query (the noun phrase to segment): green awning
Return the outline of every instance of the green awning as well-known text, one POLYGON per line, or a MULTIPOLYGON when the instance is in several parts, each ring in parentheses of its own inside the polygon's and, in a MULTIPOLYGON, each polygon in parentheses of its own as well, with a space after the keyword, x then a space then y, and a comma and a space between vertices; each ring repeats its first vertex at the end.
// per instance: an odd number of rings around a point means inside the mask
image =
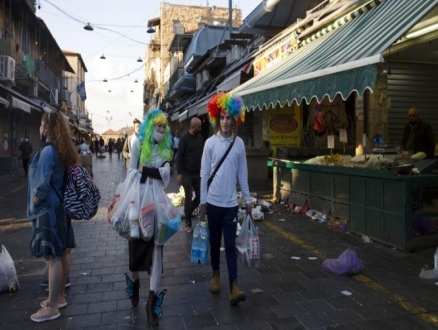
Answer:
POLYGON ((279 63, 264 71, 259 75, 233 90, 232 93, 242 97, 247 108, 262 108, 277 105, 284 106, 286 102, 291 105, 295 99, 299 104, 304 99, 308 104, 315 96, 320 102, 326 94, 332 101, 338 93, 344 100, 355 90, 361 96, 366 89, 373 90, 377 74, 377 63, 383 62, 382 53, 402 36, 438 4, 438 0, 386 0, 375 8, 354 19, 350 22, 304 46, 279 63))

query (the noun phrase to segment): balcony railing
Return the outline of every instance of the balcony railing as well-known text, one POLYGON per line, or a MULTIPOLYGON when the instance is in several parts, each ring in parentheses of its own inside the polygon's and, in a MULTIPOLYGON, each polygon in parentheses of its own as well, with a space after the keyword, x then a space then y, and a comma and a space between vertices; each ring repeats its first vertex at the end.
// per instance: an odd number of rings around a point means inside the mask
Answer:
POLYGON ((185 71, 184 68, 185 67, 177 67, 175 71, 172 75, 169 80, 169 90, 171 90, 174 84, 183 76, 185 71))
POLYGON ((46 66, 44 62, 40 62, 39 65, 39 78, 40 82, 44 83, 47 87, 52 88, 56 88, 60 89, 57 82, 58 80, 54 73, 46 66))
POLYGON ((36 75, 36 71, 37 66, 35 61, 32 57, 28 55, 24 55, 21 63, 16 63, 16 79, 32 77, 36 75))

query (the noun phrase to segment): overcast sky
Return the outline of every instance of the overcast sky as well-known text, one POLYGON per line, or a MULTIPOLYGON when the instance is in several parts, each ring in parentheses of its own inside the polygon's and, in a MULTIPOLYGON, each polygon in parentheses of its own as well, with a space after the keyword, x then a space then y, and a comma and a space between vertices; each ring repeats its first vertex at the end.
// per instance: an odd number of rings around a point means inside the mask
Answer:
MULTIPOLYGON (((159 16, 160 0, 81 0, 69 1, 47 0, 37 0, 41 7, 35 14, 44 20, 58 43, 61 49, 81 53, 88 71, 86 75, 86 90, 87 94, 86 107, 91 115, 95 133, 102 133, 110 128, 116 130, 131 125, 134 117, 141 118, 143 110, 142 95, 144 76, 144 63, 137 62, 138 57, 144 58, 146 46, 150 39, 150 35, 146 33, 146 25, 148 20, 159 16), (95 27, 94 31, 83 30, 84 22, 88 22, 95 27), (119 32, 115 33, 104 29, 109 29, 119 32), (103 53, 107 59, 100 59, 103 53), (106 78, 108 83, 102 82, 106 78)), ((229 0, 173 0, 168 2, 174 4, 194 5, 228 7, 229 0)), ((232 6, 242 9, 242 17, 245 18, 262 0, 234 0, 232 6)))

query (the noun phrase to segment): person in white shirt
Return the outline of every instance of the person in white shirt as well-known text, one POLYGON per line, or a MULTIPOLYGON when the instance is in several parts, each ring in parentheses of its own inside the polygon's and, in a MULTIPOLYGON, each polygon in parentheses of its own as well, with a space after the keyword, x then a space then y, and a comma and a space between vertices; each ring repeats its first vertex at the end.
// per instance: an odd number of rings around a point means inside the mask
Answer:
POLYGON ((136 117, 133 122, 134 132, 134 134, 130 135, 125 141, 122 151, 123 156, 125 159, 125 164, 127 168, 129 167, 130 157, 132 147, 134 143, 137 139, 137 135, 138 135, 140 129, 141 123, 136 117))
POLYGON ((211 124, 215 128, 215 134, 206 140, 203 151, 201 166, 200 222, 204 220, 207 214, 210 234, 210 254, 213 273, 210 288, 211 293, 220 293, 220 249, 223 232, 230 289, 229 299, 232 306, 246 300, 246 294, 238 288, 237 281, 236 232, 237 227, 238 203, 236 185, 238 180, 246 206, 246 213, 251 215, 252 207, 250 203, 246 154, 243 140, 237 136, 237 126, 244 121, 244 107, 240 98, 233 97, 226 93, 218 93, 208 103, 207 110, 211 124), (229 152, 213 177, 212 175, 231 144, 233 144, 229 152), (220 126, 216 129, 217 122, 220 126))

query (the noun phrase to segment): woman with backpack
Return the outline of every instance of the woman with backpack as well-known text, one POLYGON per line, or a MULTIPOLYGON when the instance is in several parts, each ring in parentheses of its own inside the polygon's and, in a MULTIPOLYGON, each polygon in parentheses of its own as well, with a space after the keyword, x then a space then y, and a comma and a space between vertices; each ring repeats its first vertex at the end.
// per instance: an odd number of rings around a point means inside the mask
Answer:
POLYGON ((41 308, 30 318, 35 322, 42 322, 56 319, 60 317, 59 309, 67 306, 64 290, 70 270, 70 260, 66 249, 75 247, 74 235, 70 219, 67 219, 63 205, 58 196, 63 194, 64 174, 67 168, 73 166, 79 162, 79 155, 69 135, 69 130, 63 117, 60 112, 43 114, 39 131, 43 146, 34 157, 29 168, 27 214, 28 218, 32 221, 31 240, 30 244, 31 254, 37 258, 44 257, 48 266, 49 294, 48 299, 41 302, 41 308))
MULTIPOLYGON (((163 190, 167 187, 170 177, 170 165, 169 163, 172 158, 171 141, 171 137, 166 116, 161 110, 152 110, 146 116, 144 121, 139 130, 138 137, 134 142, 131 148, 131 155, 129 165, 128 172, 132 174, 132 171, 141 173, 140 185, 145 189, 144 184, 147 178, 154 180, 161 186, 163 190)), ((140 286, 139 275, 139 271, 147 271, 150 276, 150 289, 146 307, 148 323, 153 326, 157 326, 159 316, 156 312, 157 299, 161 302, 165 291, 158 295, 158 289, 161 281, 163 256, 163 245, 155 245, 153 237, 149 242, 141 239, 136 239, 128 241, 129 251, 129 268, 132 273, 132 279, 126 274, 127 286, 128 284, 127 293, 133 306, 137 306, 139 299, 139 290, 140 286)))

